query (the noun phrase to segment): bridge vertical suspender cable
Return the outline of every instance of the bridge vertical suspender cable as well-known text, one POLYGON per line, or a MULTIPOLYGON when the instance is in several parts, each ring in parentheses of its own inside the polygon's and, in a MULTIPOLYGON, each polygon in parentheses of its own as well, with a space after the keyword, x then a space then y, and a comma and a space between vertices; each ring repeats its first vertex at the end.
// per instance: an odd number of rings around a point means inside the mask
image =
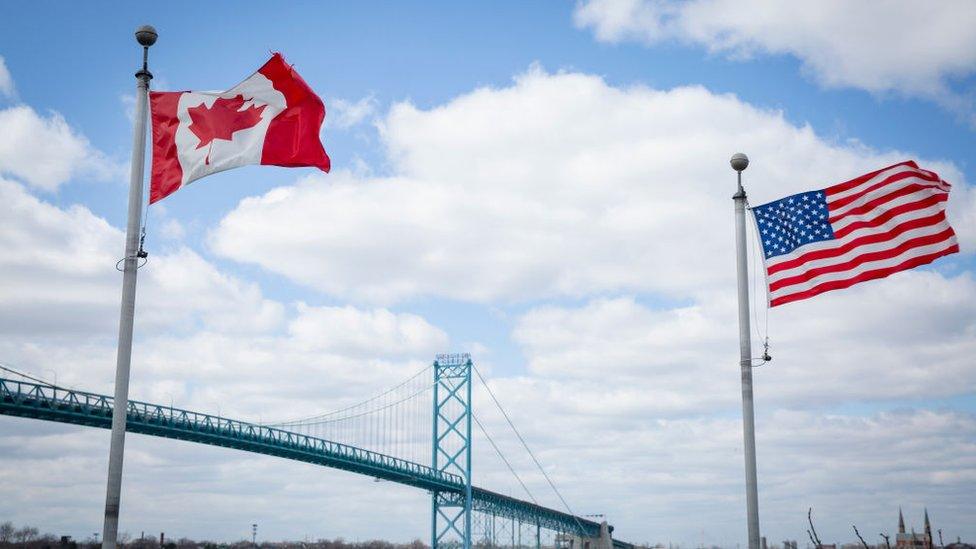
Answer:
POLYGON ((416 463, 426 463, 429 459, 426 450, 430 443, 430 428, 427 410, 432 383, 425 375, 431 370, 430 365, 397 384, 365 400, 330 412, 295 419, 263 423, 269 426, 285 428, 338 442, 343 442, 375 451, 381 454, 407 458, 416 463))

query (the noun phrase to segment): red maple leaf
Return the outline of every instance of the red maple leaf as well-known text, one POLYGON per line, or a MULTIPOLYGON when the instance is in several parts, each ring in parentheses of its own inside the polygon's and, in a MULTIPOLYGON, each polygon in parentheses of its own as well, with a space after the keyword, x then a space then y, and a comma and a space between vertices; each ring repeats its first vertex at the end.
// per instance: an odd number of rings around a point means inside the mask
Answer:
MULTIPOLYGON (((216 139, 231 140, 234 133, 238 131, 253 127, 261 121, 261 115, 266 105, 258 107, 253 104, 246 109, 239 110, 245 102, 244 96, 240 94, 230 99, 220 98, 216 99, 211 107, 207 107, 205 103, 187 109, 191 122, 188 128, 201 140, 196 149, 209 145, 216 139)), ((204 163, 209 164, 209 151, 204 163)))

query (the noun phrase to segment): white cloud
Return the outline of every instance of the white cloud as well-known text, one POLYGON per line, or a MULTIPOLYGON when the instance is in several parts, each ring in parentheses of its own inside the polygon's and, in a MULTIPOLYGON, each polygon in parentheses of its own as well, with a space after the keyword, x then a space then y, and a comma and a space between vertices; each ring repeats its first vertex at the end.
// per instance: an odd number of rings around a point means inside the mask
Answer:
POLYGON ((658 0, 588 0, 577 5, 574 15, 577 26, 592 29, 597 39, 606 42, 637 41, 650 44, 674 40, 700 45, 715 53, 724 53, 734 58, 747 58, 759 54, 788 54, 800 59, 805 70, 824 86, 860 88, 872 92, 895 92, 938 99, 948 106, 973 108, 971 102, 953 90, 952 79, 976 73, 976 35, 971 30, 976 24, 976 12, 967 0, 959 0, 926 4, 923 8, 908 0, 888 2, 846 2, 839 0, 793 3, 781 3, 762 0, 695 0, 688 2, 673 2, 658 0))
POLYGON ((16 93, 14 81, 6 65, 5 59, 0 55, 0 95, 9 98, 15 97, 16 93))
POLYGON ((183 224, 179 220, 170 218, 166 220, 161 226, 159 230, 161 235, 164 239, 178 241, 182 240, 186 234, 186 230, 183 224))
POLYGON ((331 100, 328 106, 329 110, 329 117, 330 121, 326 126, 334 126, 340 129, 347 129, 352 127, 358 125, 376 113, 377 103, 374 96, 370 95, 355 101, 350 101, 338 98, 331 100))
POLYGON ((0 208, 5 221, 0 227, 0 246, 4 251, 0 258, 3 281, 0 291, 0 322, 5 333, 90 330, 92 321, 101 323, 102 304, 118 293, 112 286, 116 251, 121 255, 122 234, 82 206, 78 206, 64 210, 39 200, 28 193, 24 187, 14 182, 0 180, 0 208))
MULTIPOLYGON (((966 457, 976 422, 970 415, 926 412, 886 413, 866 417, 780 412, 758 417, 758 447, 760 482, 760 510, 764 535, 773 540, 794 539, 804 543, 806 508, 815 508, 818 529, 823 538, 842 543, 854 538, 849 525, 855 523, 875 541, 877 532, 894 532, 899 502, 907 507, 909 521, 919 521, 924 503, 943 526, 968 536, 972 528, 966 518, 974 510, 966 495, 973 484, 974 461, 966 457)), ((741 425, 738 420, 707 419, 666 422, 647 421, 593 440, 601 448, 577 453, 560 476, 565 485, 575 481, 579 499, 591 495, 588 504, 600 508, 612 507, 611 497, 622 498, 629 504, 614 509, 613 519, 621 535, 637 530, 639 538, 666 542, 657 536, 696 540, 703 530, 711 543, 730 548, 745 537, 742 480, 741 425), (630 456, 622 462, 613 459, 617 455, 630 456), (613 465, 593 468, 594 463, 613 465)))
POLYGON ((119 177, 124 169, 92 146, 86 138, 71 128, 60 114, 53 112, 46 117, 39 115, 30 106, 20 105, 0 110, 0 127, 4 128, 0 135, 0 174, 8 174, 24 181, 37 188, 47 191, 54 191, 62 184, 77 176, 91 177, 98 180, 106 180, 119 177))
MULTIPOLYGON (((123 233, 79 204, 63 209, 37 199, 17 183, 0 180, 0 212, 5 222, 0 228, 0 244, 5 252, 0 257, 3 282, 0 291, 0 324, 7 333, 27 334, 90 335, 97 333, 115 336, 112 329, 116 326, 121 274, 114 268, 123 251, 123 233)), ((150 265, 140 271, 140 329, 156 330, 164 326, 186 332, 202 323, 217 324, 224 330, 265 330, 281 322, 283 306, 264 298, 256 286, 225 275, 188 248, 179 248, 170 254, 150 255, 150 265)))
MULTIPOLYGON (((773 363, 756 370, 756 384, 764 402, 773 406, 815 407, 850 401, 920 400, 976 393, 976 372, 971 368, 976 351, 976 283, 969 273, 950 278, 931 272, 911 272, 770 312, 773 363)), ((598 299, 578 308, 545 306, 531 310, 518 320, 513 336, 525 352, 532 379, 547 380, 549 390, 565 395, 560 408, 583 416, 621 419, 635 415, 670 416, 733 409, 738 401, 739 371, 736 358, 737 338, 734 296, 714 295, 697 304, 668 309, 652 309, 629 298, 598 299), (613 379, 612 399, 594 400, 586 388, 613 379)), ((538 380, 525 387, 525 391, 540 389, 538 380)), ((754 342, 756 357, 761 354, 760 342, 754 342)))
MULTIPOLYGON (((231 396, 236 390, 260 395, 238 411, 293 409, 297 412, 321 409, 320 397, 349 393, 359 396, 418 369, 437 352, 444 351, 449 341, 445 333, 416 315, 379 309, 362 310, 347 306, 326 307, 298 304, 292 308, 265 297, 257 285, 228 275, 187 247, 177 247, 173 252, 150 255, 148 264, 140 270, 135 331, 138 342, 134 358, 133 395, 141 391, 161 401, 168 394, 210 407, 208 402, 195 399, 210 391, 227 391, 228 396, 211 402, 239 400, 231 396), (262 381, 273 371, 279 388, 290 386, 292 390, 269 397, 262 381), (195 395, 190 387, 200 383, 209 388, 195 395), (310 382, 313 371, 323 376, 310 382)), ((6 221, 0 230, 0 272, 4 273, 0 293, 1 359, 37 372, 68 363, 79 365, 61 373, 60 382, 111 391, 121 274, 114 269, 123 245, 123 233, 80 205, 62 209, 33 197, 20 184, 0 180, 0 214, 6 221)))
POLYGON ((445 349, 448 339, 444 332, 432 326, 421 317, 411 314, 396 314, 384 309, 363 311, 350 306, 340 307, 311 307, 300 303, 298 307, 299 316, 291 325, 289 331, 302 346, 311 345, 346 356, 364 355, 377 358, 405 353, 432 353, 439 349, 445 349), (342 330, 324 330, 330 326, 341 326, 342 330))
MULTIPOLYGON (((879 153, 858 145, 838 145, 820 138, 808 127, 791 125, 780 113, 755 108, 730 95, 717 95, 697 86, 661 91, 639 87, 616 89, 597 77, 574 73, 549 74, 534 68, 505 89, 482 88, 426 112, 406 102, 394 106, 380 127, 394 167, 392 177, 360 177, 345 171, 306 179, 243 201, 212 231, 211 246, 225 257, 255 264, 332 295, 359 300, 387 302, 431 295, 480 302, 584 296, 607 292, 664 292, 680 299, 727 284, 731 277, 731 199, 735 177, 727 162, 731 153, 742 149, 754 159, 745 179, 756 204, 790 193, 828 185, 907 158, 906 152, 879 153)), ((968 250, 976 237, 976 196, 953 165, 922 161, 955 184, 949 212, 968 250)))
POLYGON ((119 95, 119 99, 123 106, 126 118, 128 119, 130 123, 134 123, 135 119, 136 99, 135 94, 128 93, 119 95))

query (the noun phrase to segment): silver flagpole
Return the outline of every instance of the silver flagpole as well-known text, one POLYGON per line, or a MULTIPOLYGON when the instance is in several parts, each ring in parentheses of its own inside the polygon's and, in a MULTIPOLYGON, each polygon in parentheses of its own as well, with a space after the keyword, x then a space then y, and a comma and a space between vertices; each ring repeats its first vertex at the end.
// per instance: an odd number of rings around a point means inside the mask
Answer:
POLYGON ((143 46, 143 67, 135 75, 137 80, 136 107, 131 165, 124 267, 114 400, 102 545, 102 549, 115 549, 117 540, 126 422, 136 287, 138 263, 141 254, 140 239, 146 136, 147 107, 149 82, 152 76, 148 69, 148 50, 156 41, 157 33, 153 27, 147 25, 139 28, 135 34, 138 43, 143 46))
POLYGON ((740 352, 745 470, 747 501, 747 516, 749 549, 760 549, 756 453, 754 417, 749 299, 745 212, 747 196, 742 185, 741 172, 747 168, 749 161, 745 154, 737 153, 730 160, 731 167, 737 172, 738 180, 737 192, 733 197, 735 205, 736 261, 738 296, 738 315, 740 352))

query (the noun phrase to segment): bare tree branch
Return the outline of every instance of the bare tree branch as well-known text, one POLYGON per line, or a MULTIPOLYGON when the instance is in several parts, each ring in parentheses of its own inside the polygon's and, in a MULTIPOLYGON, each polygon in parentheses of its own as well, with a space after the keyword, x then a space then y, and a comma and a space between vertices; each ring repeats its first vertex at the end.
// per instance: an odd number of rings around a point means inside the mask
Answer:
POLYGON ((885 540, 885 544, 887 549, 891 549, 890 540, 890 536, 886 534, 882 533, 878 534, 885 540))
POLYGON ((817 549, 822 549, 822 543, 817 533, 814 525, 812 521, 812 507, 808 509, 808 522, 810 526, 810 530, 808 530, 808 535, 811 539, 817 549))
POLYGON ((852 525, 854 531, 864 548, 865 549, 870 549, 869 545, 866 542, 859 532, 856 526, 857 525, 852 525))

